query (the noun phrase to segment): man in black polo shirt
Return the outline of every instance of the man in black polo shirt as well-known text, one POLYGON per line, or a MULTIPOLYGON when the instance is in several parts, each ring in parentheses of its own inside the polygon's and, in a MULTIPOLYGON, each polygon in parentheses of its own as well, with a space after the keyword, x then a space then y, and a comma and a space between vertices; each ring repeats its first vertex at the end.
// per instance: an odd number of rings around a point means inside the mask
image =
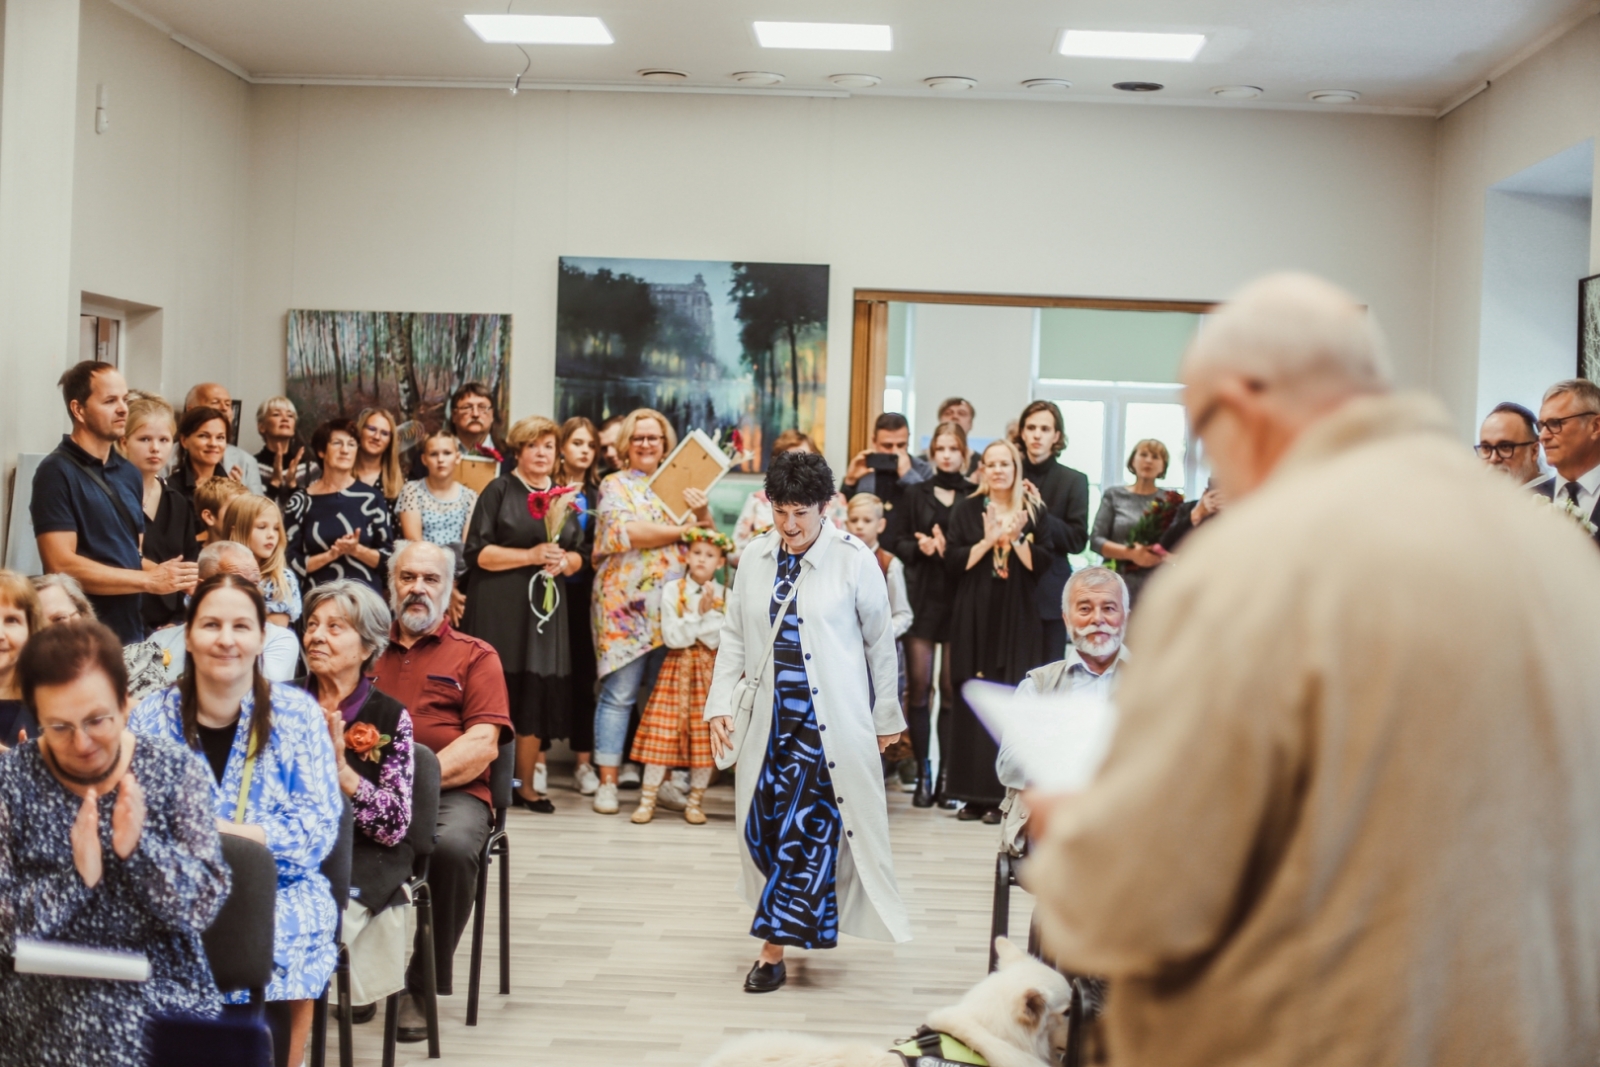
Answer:
POLYGON ((47 573, 65 573, 79 580, 101 620, 126 644, 144 638, 139 595, 193 591, 197 580, 197 565, 178 558, 159 564, 141 559, 144 520, 142 475, 112 447, 123 435, 128 411, 126 382, 110 363, 84 360, 67 371, 59 381, 74 429, 41 463, 34 477, 30 510, 40 557, 47 573))

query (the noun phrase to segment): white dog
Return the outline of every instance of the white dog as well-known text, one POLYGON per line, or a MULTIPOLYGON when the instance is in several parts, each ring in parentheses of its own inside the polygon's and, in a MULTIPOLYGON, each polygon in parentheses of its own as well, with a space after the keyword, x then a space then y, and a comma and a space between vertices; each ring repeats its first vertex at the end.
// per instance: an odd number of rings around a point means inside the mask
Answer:
MULTIPOLYGON (((983 1057, 991 1067, 1056 1067, 1065 1051, 1071 990, 1067 979, 1002 938, 995 939, 1000 969, 984 978, 955 1005, 931 1013, 927 1020, 927 1029, 951 1038, 983 1057)), ((919 1054, 907 1044, 909 1060, 899 1053, 858 1043, 840 1043, 804 1034, 768 1031, 749 1034, 733 1039, 705 1063, 703 1067, 901 1067, 918 1062, 919 1054)))

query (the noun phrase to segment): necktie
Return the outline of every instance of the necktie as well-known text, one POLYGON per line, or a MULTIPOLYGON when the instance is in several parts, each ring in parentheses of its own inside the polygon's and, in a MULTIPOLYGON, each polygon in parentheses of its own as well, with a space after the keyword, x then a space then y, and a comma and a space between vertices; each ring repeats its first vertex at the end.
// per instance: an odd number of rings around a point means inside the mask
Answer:
POLYGON ((1564 487, 1569 499, 1575 508, 1579 502, 1579 494, 1582 488, 1578 482, 1574 481, 1567 481, 1564 487))

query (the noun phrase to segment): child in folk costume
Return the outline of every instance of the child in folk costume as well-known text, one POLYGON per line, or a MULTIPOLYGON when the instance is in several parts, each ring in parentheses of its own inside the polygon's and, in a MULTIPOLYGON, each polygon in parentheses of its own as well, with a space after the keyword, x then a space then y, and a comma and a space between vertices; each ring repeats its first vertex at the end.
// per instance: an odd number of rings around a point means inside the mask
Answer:
POLYGON ((724 615, 726 589, 713 579, 734 547, 728 536, 706 528, 692 528, 683 536, 688 546, 686 577, 665 582, 661 595, 661 633, 668 652, 637 729, 630 759, 645 766, 639 806, 631 817, 635 824, 647 823, 653 819, 659 789, 669 769, 687 766, 690 770, 690 791, 683 817, 694 826, 707 822, 701 803, 714 765, 709 729, 702 717, 711 681, 724 615))

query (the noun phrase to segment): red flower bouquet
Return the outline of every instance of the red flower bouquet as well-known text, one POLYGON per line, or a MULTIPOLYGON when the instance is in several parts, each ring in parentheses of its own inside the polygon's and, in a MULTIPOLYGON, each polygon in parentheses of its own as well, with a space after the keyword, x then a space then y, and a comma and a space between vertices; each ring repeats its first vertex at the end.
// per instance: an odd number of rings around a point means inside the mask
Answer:
MULTIPOLYGON (((1184 496, 1176 491, 1170 490, 1157 494, 1127 534, 1127 544, 1151 547, 1159 553, 1164 554, 1158 543, 1165 534, 1184 503, 1184 496)), ((1107 561, 1107 566, 1124 573, 1131 573, 1145 569, 1129 561, 1107 561)))

